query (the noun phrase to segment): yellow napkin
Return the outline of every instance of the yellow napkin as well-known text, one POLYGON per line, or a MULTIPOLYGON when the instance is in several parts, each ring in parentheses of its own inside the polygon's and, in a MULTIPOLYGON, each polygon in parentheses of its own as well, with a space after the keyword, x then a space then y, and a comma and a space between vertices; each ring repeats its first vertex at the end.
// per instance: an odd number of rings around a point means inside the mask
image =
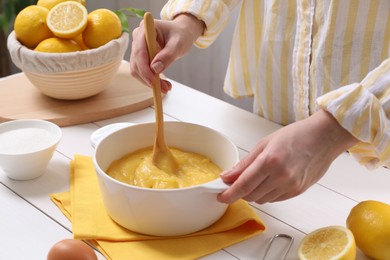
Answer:
POLYGON ((76 239, 90 240, 107 259, 195 259, 254 236, 264 231, 266 227, 256 214, 246 202, 239 201, 229 206, 227 211, 221 219, 211 226, 201 231, 189 235, 177 237, 164 237, 148 236, 133 232, 122 227, 112 220, 107 214, 102 200, 92 159, 86 156, 76 155, 71 163, 70 180, 70 191, 51 195, 52 200, 68 218, 72 223, 73 234, 76 239))

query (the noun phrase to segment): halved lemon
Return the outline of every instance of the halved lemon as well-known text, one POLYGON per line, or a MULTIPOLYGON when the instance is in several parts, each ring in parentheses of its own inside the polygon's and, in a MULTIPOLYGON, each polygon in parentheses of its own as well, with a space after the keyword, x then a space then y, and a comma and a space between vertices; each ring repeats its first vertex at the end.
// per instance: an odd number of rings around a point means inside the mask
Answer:
POLYGON ((87 21, 88 13, 87 9, 81 4, 77 2, 73 1, 67 1, 58 4, 51 9, 48 14, 47 19, 47 24, 50 30, 58 37, 69 39, 75 37, 84 31, 87 25, 87 21))
POLYGON ((85 0, 38 0, 36 4, 36 5, 44 7, 50 10, 56 5, 63 2, 68 1, 75 1, 80 3, 85 6, 86 6, 86 4, 85 0))
POLYGON ((338 260, 354 260, 356 256, 356 246, 354 237, 351 231, 345 227, 341 226, 330 226, 321 228, 314 231, 305 236, 301 242, 298 251, 299 258, 302 260, 327 260, 331 259, 338 260))

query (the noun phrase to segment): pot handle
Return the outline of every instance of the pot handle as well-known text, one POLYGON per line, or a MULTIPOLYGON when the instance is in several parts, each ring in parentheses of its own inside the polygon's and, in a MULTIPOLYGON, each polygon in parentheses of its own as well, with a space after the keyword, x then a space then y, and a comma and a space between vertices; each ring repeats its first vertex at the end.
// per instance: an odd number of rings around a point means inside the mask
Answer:
POLYGON ((119 130, 136 124, 132 123, 122 122, 124 123, 116 123, 107 125, 100 128, 96 130, 91 134, 90 138, 90 142, 93 148, 97 148, 96 147, 101 140, 110 134, 119 130))
POLYGON ((220 193, 224 191, 230 187, 230 184, 224 182, 221 178, 218 178, 214 180, 200 185, 202 192, 211 193, 220 193))

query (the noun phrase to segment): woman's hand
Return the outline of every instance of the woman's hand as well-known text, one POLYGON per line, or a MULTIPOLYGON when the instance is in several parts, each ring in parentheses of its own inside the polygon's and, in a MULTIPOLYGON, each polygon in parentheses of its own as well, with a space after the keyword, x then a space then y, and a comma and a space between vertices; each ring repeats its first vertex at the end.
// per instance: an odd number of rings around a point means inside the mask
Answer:
POLYGON ((219 201, 226 203, 232 203, 241 198, 259 203, 274 202, 289 199, 302 193, 319 180, 325 173, 335 158, 340 154, 358 142, 350 133, 340 126, 333 116, 323 110, 321 110, 305 120, 299 121, 282 128, 260 141, 254 149, 232 169, 220 175, 224 181, 228 183, 232 183, 232 186, 218 196, 219 201))
MULTIPOLYGON (((141 21, 140 26, 133 30, 132 37, 133 38, 130 59, 130 67, 131 75, 147 85, 151 86, 156 77, 176 60, 186 54, 190 49, 195 41, 203 32, 205 28, 205 24, 190 14, 181 14, 172 21, 155 20, 155 25, 157 38, 158 52, 153 60, 149 63, 148 52, 144 34, 143 21, 141 21)), ((161 84, 162 92, 165 93, 172 88, 170 82, 161 79, 161 84)))

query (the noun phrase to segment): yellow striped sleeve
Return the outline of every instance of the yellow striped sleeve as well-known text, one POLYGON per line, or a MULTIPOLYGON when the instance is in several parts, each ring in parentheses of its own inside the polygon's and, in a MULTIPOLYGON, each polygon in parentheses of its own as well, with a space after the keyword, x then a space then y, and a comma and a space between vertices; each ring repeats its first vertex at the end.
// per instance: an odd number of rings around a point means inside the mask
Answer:
POLYGON ((164 6, 160 14, 162 19, 167 20, 173 20, 175 16, 184 13, 188 13, 193 15, 206 24, 206 28, 202 36, 195 42, 195 46, 202 48, 206 48, 212 44, 228 23, 232 9, 238 4, 239 0, 224 0, 220 1, 210 0, 199 1, 193 0, 169 0, 164 6))
POLYGON ((319 107, 330 112, 344 128, 362 142, 350 149, 351 154, 360 162, 371 168, 377 167, 383 165, 390 167, 390 70, 390 59, 387 59, 379 66, 368 74, 361 82, 348 85, 328 93, 318 98, 317 103, 319 107))

